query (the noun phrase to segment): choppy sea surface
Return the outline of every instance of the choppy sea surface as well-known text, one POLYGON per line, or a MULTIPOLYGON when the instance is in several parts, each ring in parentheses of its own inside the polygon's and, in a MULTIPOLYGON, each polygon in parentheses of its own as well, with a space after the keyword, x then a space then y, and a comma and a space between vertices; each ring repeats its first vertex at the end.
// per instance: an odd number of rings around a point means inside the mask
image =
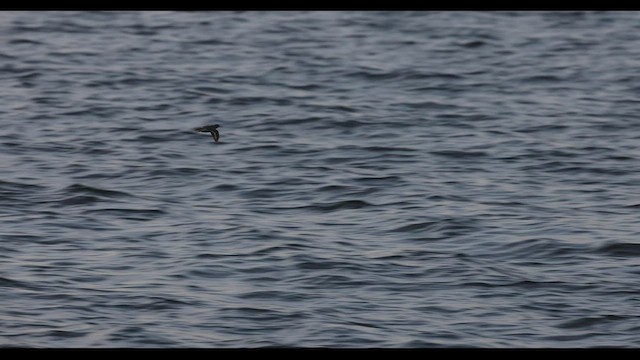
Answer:
POLYGON ((0 12, 0 347, 640 347, 640 12, 121 12, 0 12), (220 143, 193 128, 207 124, 220 124, 220 143))

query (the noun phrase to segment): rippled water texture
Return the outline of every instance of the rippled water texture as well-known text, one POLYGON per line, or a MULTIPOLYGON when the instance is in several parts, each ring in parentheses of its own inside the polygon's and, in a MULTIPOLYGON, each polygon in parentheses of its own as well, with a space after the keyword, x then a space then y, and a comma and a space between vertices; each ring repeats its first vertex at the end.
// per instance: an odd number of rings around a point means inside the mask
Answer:
POLYGON ((0 12, 2 47, 0 54, 0 240, 0 345, 32 347, 251 347, 274 346, 331 347, 543 347, 640 346, 640 241, 639 212, 640 13, 632 12, 66 12, 0 12), (220 143, 194 127, 220 123, 220 143))

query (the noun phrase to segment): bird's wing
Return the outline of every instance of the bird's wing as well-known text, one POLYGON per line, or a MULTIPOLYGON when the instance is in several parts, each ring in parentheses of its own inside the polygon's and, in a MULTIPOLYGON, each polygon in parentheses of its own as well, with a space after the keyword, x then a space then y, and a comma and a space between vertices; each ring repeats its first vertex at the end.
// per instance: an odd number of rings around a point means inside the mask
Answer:
POLYGON ((211 131, 212 136, 215 142, 218 142, 219 138, 219 132, 216 130, 212 130, 214 131, 211 131))

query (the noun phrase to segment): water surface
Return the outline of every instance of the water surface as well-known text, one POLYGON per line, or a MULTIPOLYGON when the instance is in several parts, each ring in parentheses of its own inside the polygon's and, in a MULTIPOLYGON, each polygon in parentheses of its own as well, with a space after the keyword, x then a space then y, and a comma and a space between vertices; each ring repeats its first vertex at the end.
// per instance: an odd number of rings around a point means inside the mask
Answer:
POLYGON ((28 347, 251 347, 274 346, 329 347, 640 347, 639 145, 640 13, 629 12, 0 12, 3 49, 0 55, 0 304, 0 345, 28 347), (222 125, 220 144, 192 128, 213 123, 222 125))

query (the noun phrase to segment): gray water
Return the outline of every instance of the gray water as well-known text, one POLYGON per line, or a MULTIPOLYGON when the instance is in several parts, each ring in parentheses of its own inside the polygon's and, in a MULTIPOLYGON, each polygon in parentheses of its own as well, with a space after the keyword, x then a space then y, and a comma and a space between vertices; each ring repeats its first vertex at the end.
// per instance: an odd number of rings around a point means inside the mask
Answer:
POLYGON ((0 14, 0 345, 26 347, 563 347, 640 347, 640 162, 640 12, 4 12, 0 14), (192 128, 220 123, 220 143, 192 128))

